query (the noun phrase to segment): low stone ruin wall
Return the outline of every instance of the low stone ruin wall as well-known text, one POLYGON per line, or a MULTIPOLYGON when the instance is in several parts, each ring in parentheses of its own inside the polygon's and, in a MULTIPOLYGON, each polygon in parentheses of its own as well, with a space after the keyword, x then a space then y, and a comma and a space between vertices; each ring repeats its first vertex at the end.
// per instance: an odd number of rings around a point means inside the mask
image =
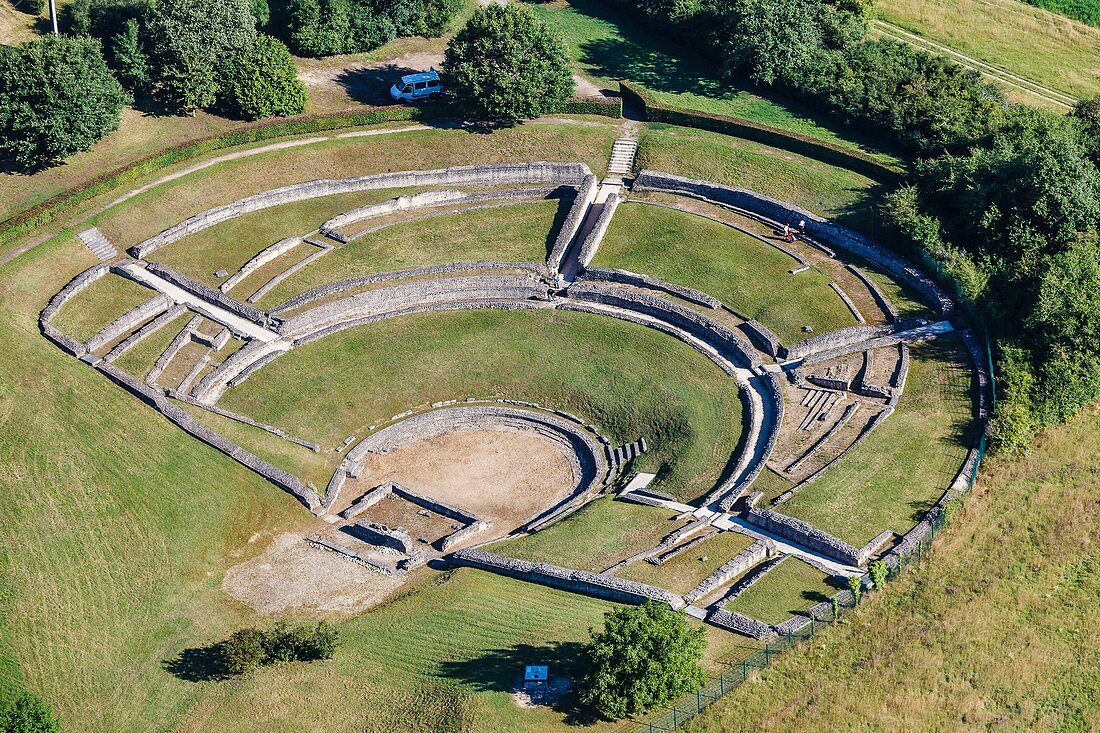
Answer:
POLYGON ((877 326, 854 326, 811 337, 789 347, 788 353, 789 359, 802 359, 813 354, 831 352, 851 346, 860 344, 927 324, 921 318, 900 323, 877 326))
MULTIPOLYGON (((860 408, 860 402, 851 402, 845 409, 838 421, 823 435, 816 441, 798 458, 784 469, 787 474, 796 471, 845 426, 860 408)), ((785 498, 781 497, 776 503, 781 503, 785 498)))
POLYGON ((835 465, 857 447, 876 428, 893 412, 893 407, 888 407, 880 412, 868 423, 854 440, 837 455, 798 484, 776 499, 775 505, 780 504, 790 499, 799 491, 824 475, 835 465))
POLYGON ((889 322, 895 322, 901 319, 898 311, 892 302, 873 279, 853 264, 847 264, 846 268, 862 282, 871 293, 876 303, 887 315, 889 322))
POLYGON ((140 328, 115 346, 103 358, 108 362, 114 361, 147 337, 159 330, 188 311, 187 307, 183 305, 176 305, 140 328))
POLYGON ((243 303, 226 295, 220 291, 196 280, 173 269, 158 263, 147 263, 148 271, 205 301, 212 303, 226 310, 261 326, 267 326, 268 320, 266 314, 254 307, 243 303))
POLYGON ((722 304, 718 299, 700 291, 671 283, 653 277, 624 270, 598 267, 587 267, 582 275, 582 279, 597 282, 609 282, 630 285, 636 287, 665 292, 692 303, 714 309, 720 308, 722 304))
POLYGON ((372 545, 397 551, 410 556, 418 553, 414 542, 408 533, 399 529, 393 529, 374 522, 355 522, 349 528, 349 533, 367 543, 372 545))
POLYGON ((759 322, 753 319, 748 319, 738 326, 746 335, 751 343, 758 349, 774 358, 784 358, 788 355, 787 350, 772 331, 759 322))
POLYGON ((758 566, 731 587, 721 599, 713 605, 720 607, 737 599, 755 585, 780 564, 788 559, 789 555, 782 554, 758 566))
POLYGON ((202 321, 202 316, 195 316, 185 325, 158 357, 153 367, 146 377, 146 381, 150 384, 155 383, 171 361, 185 345, 191 341, 193 334, 202 321))
POLYGON ((865 324, 866 320, 863 315, 847 293, 835 282, 830 282, 830 287, 844 303, 850 312, 860 324, 865 324))
POLYGON ((255 472, 294 496, 312 512, 319 512, 322 507, 316 491, 302 482, 299 478, 267 462, 225 438, 193 418, 185 411, 173 403, 160 391, 132 377, 125 372, 101 361, 95 366, 107 377, 157 410, 182 430, 255 472))
POLYGON ((88 351, 95 351, 118 338, 124 334, 129 333, 145 322, 168 311, 175 304, 168 296, 159 294, 126 312, 88 339, 85 346, 88 351))
POLYGON ((242 266, 239 270, 218 287, 221 292, 226 293, 257 270, 298 246, 304 241, 298 236, 292 236, 283 239, 263 249, 242 266))
POLYGON ((598 189, 598 182, 594 175, 589 174, 584 177, 572 206, 565 220, 556 237, 547 261, 547 269, 551 272, 557 272, 560 268, 562 259, 570 244, 576 236, 582 224, 588 209, 594 200, 598 189))
POLYGON ((456 551, 450 558, 453 565, 473 567, 522 580, 620 603, 641 604, 649 600, 666 603, 675 610, 686 606, 682 598, 666 590, 609 575, 604 575, 542 563, 531 563, 476 549, 456 551))
POLYGON ((159 248, 222 222, 259 210, 318 197, 389 188, 407 188, 423 186, 502 186, 526 183, 550 183, 579 186, 591 172, 584 164, 538 162, 532 163, 469 166, 435 170, 386 173, 342 179, 324 179, 295 184, 262 192, 197 214, 131 248, 129 252, 136 258, 144 258, 159 248))
POLYGON ((323 285, 297 295, 272 309, 271 313, 277 316, 282 313, 299 308, 309 303, 342 293, 378 283, 482 270, 498 270, 528 272, 534 274, 541 274, 543 266, 539 263, 510 263, 487 261, 439 264, 373 274, 339 281, 323 285))
POLYGON ((297 341, 336 325, 413 306, 426 306, 438 303, 457 302, 485 299, 548 299, 548 289, 542 279, 530 274, 486 274, 423 280, 403 281, 381 287, 324 304, 287 319, 278 328, 279 334, 285 338, 297 341))
POLYGON ((954 305, 949 296, 929 278, 907 261, 861 234, 841 225, 787 203, 772 199, 756 192, 644 169, 635 181, 634 189, 643 191, 650 190, 682 195, 726 205, 756 213, 776 222, 792 224, 801 220, 806 221, 806 232, 810 238, 822 240, 830 245, 847 251, 880 267, 906 283, 921 294, 943 315, 953 311, 954 305))
POLYGON ((587 234, 579 252, 579 260, 582 267, 586 267, 593 259, 600 243, 604 237, 610 225, 614 213, 623 198, 620 194, 611 194, 603 204, 600 212, 592 228, 587 234))
POLYGON ((85 345, 50 324, 62 306, 86 288, 109 272, 110 266, 106 263, 101 263, 91 267, 77 275, 64 286, 60 291, 53 296, 47 305, 41 312, 39 318, 39 324, 41 333, 65 351, 76 357, 80 357, 87 353, 85 345))
POLYGON ((752 508, 743 515, 746 521, 768 532, 801 545, 817 553, 850 566, 859 566, 866 560, 866 556, 861 554, 861 551, 845 542, 803 521, 767 509, 763 510, 752 508))
POLYGON ((719 609, 711 612, 707 615, 706 622, 730 631, 744 635, 757 640, 764 640, 776 636, 772 627, 762 622, 734 612, 719 609))
POLYGON ((697 587, 684 596, 685 602, 692 603, 705 597, 731 580, 739 576, 754 566, 767 559, 768 549, 765 543, 757 541, 737 554, 713 573, 702 581, 697 587))

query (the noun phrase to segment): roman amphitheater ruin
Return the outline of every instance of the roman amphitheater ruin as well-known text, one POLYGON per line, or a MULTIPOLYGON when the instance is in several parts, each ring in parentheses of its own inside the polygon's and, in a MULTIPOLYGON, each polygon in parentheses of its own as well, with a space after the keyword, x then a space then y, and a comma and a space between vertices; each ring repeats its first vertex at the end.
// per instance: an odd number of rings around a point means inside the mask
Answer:
POLYGON ((852 453, 906 401, 911 345, 949 337, 961 340, 973 371, 975 423, 983 430, 991 398, 983 346, 947 293, 910 263, 850 228, 756 192, 651 170, 631 171, 632 147, 618 144, 619 165, 601 181, 585 164, 549 162, 472 166, 311 181, 277 188, 199 213, 121 252, 95 227, 78 234, 101 261, 69 282, 40 314, 43 335, 190 434, 293 495, 316 519, 302 542, 327 560, 332 552, 370 573, 403 575, 424 564, 439 568, 466 566, 627 604, 656 598, 710 624, 761 640, 808 623, 814 609, 777 624, 750 617, 726 606, 790 557, 834 578, 860 577, 874 558, 896 565, 929 531, 935 514, 967 486, 978 457, 976 440, 942 495, 908 526, 880 526, 878 535, 859 547, 783 511, 786 504, 852 453), (517 394, 455 394, 404 409, 331 446, 289 424, 274 425, 219 405, 244 383, 266 380, 270 363, 348 329, 370 330, 383 321, 465 310, 577 312, 635 324, 692 347, 738 387, 743 411, 728 418, 742 424, 739 444, 710 491, 698 497, 676 497, 660 489, 661 476, 635 468, 658 436, 640 435, 614 441, 593 417, 517 394), (660 207, 703 220, 710 216, 791 257, 790 279, 811 268, 828 274, 830 288, 857 324, 786 343, 766 324, 737 312, 710 294, 647 274, 593 264, 605 235, 623 205, 660 207), (282 284, 372 232, 477 210, 492 213, 546 199, 568 204, 542 262, 449 261, 344 278, 304 290, 265 308, 258 306, 282 284), (533 538, 603 496, 672 518, 669 531, 654 537, 646 551, 596 571, 514 558, 493 548, 503 539, 533 538), (234 272, 218 271, 216 281, 159 262, 158 253, 218 224, 288 204, 331 196, 391 191, 392 198, 367 202, 265 246, 234 272), (83 341, 53 324, 61 309, 79 307, 84 291, 103 278, 124 278, 147 289, 148 298, 83 341), (631 564, 661 565, 726 533, 744 536, 747 543, 688 592, 630 579, 621 572, 631 564), (324 458, 332 473, 326 482, 306 479, 270 455, 262 456, 211 427, 214 419, 246 425, 324 458), (416 473, 437 445, 459 453, 477 448, 461 436, 476 433, 500 438, 498 461, 487 475, 443 480, 446 466, 416 473), (934 318, 903 317, 873 271, 924 300, 934 318), (172 336, 149 371, 127 372, 122 357, 156 337, 172 336), (783 490, 770 494, 755 487, 763 472, 781 477, 783 490))

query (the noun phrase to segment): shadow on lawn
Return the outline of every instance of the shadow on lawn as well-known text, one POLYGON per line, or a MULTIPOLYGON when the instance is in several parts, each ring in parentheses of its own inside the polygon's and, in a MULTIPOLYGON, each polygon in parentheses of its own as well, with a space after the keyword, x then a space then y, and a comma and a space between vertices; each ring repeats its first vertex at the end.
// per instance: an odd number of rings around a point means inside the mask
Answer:
POLYGON ((222 644, 220 642, 201 647, 196 647, 184 649, 175 658, 162 662, 164 669, 179 679, 189 682, 198 682, 224 679, 230 676, 225 667, 222 651, 222 644))
POLYGON ((512 693, 522 686, 524 667, 529 664, 548 665, 551 679, 571 678, 574 683, 567 692, 548 703, 549 707, 565 716, 565 722, 570 725, 591 725, 599 719, 595 711, 580 702, 577 685, 587 669, 582 644, 575 641, 538 646, 522 644, 507 648, 493 649, 471 659, 441 662, 440 675, 478 691, 512 693))

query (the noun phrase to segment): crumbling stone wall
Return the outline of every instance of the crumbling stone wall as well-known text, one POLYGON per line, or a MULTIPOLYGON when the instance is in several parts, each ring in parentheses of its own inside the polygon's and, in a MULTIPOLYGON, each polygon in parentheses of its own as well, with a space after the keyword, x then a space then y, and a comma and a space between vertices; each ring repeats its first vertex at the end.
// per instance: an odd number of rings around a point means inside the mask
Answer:
POLYGON ((663 589, 612 576, 571 569, 544 563, 531 563, 476 549, 458 550, 449 557, 453 565, 473 567, 522 580, 621 603, 639 604, 652 600, 665 603, 675 609, 681 609, 686 605, 681 597, 663 589))
POLYGON ((175 303, 166 295, 159 294, 128 311, 110 323, 90 338, 85 344, 87 351, 95 351, 121 336, 132 331, 145 322, 169 310, 175 303))
POLYGON ((78 274, 53 296, 47 305, 41 312, 39 318, 39 324, 41 333, 65 351, 79 358, 87 352, 85 345, 51 325, 52 320, 63 305, 110 271, 110 266, 106 263, 99 263, 78 274))
POLYGON ((705 579, 694 589, 684 596, 685 602, 692 603, 708 595, 734 578, 739 576, 754 566, 767 559, 769 552, 767 545, 763 542, 757 541, 734 556, 717 570, 705 579))
POLYGON ((874 280, 860 269, 854 265, 849 263, 845 267, 856 276, 867 288, 871 293, 876 303, 887 315, 889 322, 895 322, 900 320, 900 315, 893 303, 886 295, 874 280))
POLYGON ((220 291, 159 263, 147 263, 148 271, 200 298, 261 326, 267 326, 268 320, 266 314, 254 307, 243 303, 226 295, 220 291))
POLYGON ((569 245, 577 235, 589 208, 597 195, 598 183, 596 177, 591 174, 587 174, 580 185, 576 198, 565 220, 556 237, 546 263, 548 271, 557 272, 560 268, 562 259, 569 245))
POLYGON ((598 267, 587 267, 582 275, 582 279, 597 282, 609 282, 630 285, 636 287, 665 292, 692 303, 714 309, 720 308, 722 304, 718 299, 700 291, 664 281, 654 277, 624 270, 598 267))
POLYGON ((593 259, 600 243, 606 234, 615 211, 622 200, 624 200, 620 194, 611 194, 602 205, 600 212, 591 230, 587 233, 579 253, 579 260, 582 267, 586 267, 593 259))
POLYGON ((711 624, 730 631, 744 635, 757 640, 766 640, 774 637, 775 633, 770 626, 762 622, 734 612, 719 609, 715 609, 708 614, 706 621, 711 624))
POLYGON ((817 553, 850 566, 859 566, 866 560, 866 556, 861 554, 860 550, 837 538, 807 523, 789 516, 767 509, 763 510, 752 508, 743 515, 746 521, 766 531, 803 546, 817 553))
POLYGON ((110 363, 114 361, 147 337, 182 315, 188 311, 187 307, 183 305, 176 305, 143 326, 115 346, 103 358, 110 363))
POLYGON ((755 319, 748 319, 739 325, 740 330, 745 333, 751 343, 758 349, 775 358, 786 358, 788 354, 787 350, 773 332, 755 319))
POLYGON ((236 272, 218 287, 221 292, 226 293, 257 270, 298 246, 304 241, 298 236, 289 236, 265 248, 255 255, 236 272))

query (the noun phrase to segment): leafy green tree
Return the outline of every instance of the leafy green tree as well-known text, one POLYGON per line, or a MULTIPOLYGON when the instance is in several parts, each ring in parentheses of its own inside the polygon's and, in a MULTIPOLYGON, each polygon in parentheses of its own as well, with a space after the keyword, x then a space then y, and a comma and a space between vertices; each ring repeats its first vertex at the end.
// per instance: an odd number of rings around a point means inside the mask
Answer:
POLYGON ((227 673, 233 675, 242 675, 259 668, 268 663, 268 655, 266 647, 266 634, 261 630, 253 628, 245 628, 233 633, 229 638, 220 644, 220 651, 224 667, 227 673))
POLYGON ((431 37, 437 37, 443 35, 449 26, 452 20, 463 7, 463 0, 423 0, 421 11, 416 27, 415 25, 416 34, 431 37))
POLYGON ((148 56, 144 51, 139 36, 139 25, 136 19, 127 20, 122 31, 111 38, 111 48, 117 77, 124 87, 131 90, 141 90, 150 82, 151 72, 148 56))
POLYGON ((1096 165, 1100 165, 1100 95, 1081 100, 1075 105, 1072 116, 1080 131, 1082 144, 1086 152, 1096 165))
POLYGON ((0 46, 0 150, 5 158, 24 168, 34 168, 54 163, 76 152, 87 150, 101 138, 118 128, 121 108, 131 101, 113 76, 104 61, 99 42, 92 38, 49 37, 15 46, 0 46))
POLYGON ((870 563, 868 568, 872 584, 875 590, 881 590, 884 588, 889 572, 886 562, 882 560, 875 560, 870 563))
POLYGON ((665 605, 650 601, 641 606, 617 609, 606 613, 603 632, 592 631, 592 639, 585 649, 592 668, 583 682, 582 699, 609 719, 619 719, 648 711, 699 687, 706 680, 698 662, 706 643, 703 629, 692 629, 682 612, 675 612, 665 605))
POLYGON ((348 49, 351 32, 351 8, 348 0, 290 0, 288 10, 291 44, 299 54, 311 56, 325 56, 344 52, 348 49))
POLYGON ((853 603, 858 605, 862 591, 862 580, 860 576, 849 576, 847 580, 847 586, 853 597, 853 603))
POLYGON ((261 33, 252 48, 239 56, 229 59, 224 70, 224 77, 220 85, 224 107, 232 113, 250 120, 273 116, 286 116, 302 113, 306 103, 306 91, 304 85, 298 80, 296 67, 286 46, 276 39, 261 33))
POLYGON ((475 118, 497 123, 510 124, 560 109, 572 94, 575 86, 563 41, 527 8, 520 5, 493 5, 478 10, 448 44, 443 65, 444 81, 475 118))
POLYGON ((0 713, 0 730, 4 733, 59 733, 60 729, 59 721, 47 705, 31 692, 23 691, 6 710, 0 713))
POLYGON ((754 81, 765 84, 794 80, 813 64, 823 44, 822 34, 824 6, 819 0, 717 0, 717 16, 722 22, 711 30, 719 55, 729 72, 745 74, 754 81))
POLYGON ((270 9, 268 0, 251 0, 251 8, 252 14, 255 20, 256 27, 259 28, 266 26, 270 19, 270 9))
POLYGON ((175 108, 181 114, 194 114, 196 110, 212 106, 217 99, 218 87, 214 68, 206 59, 195 57, 183 57, 159 69, 157 90, 160 97, 175 108))

